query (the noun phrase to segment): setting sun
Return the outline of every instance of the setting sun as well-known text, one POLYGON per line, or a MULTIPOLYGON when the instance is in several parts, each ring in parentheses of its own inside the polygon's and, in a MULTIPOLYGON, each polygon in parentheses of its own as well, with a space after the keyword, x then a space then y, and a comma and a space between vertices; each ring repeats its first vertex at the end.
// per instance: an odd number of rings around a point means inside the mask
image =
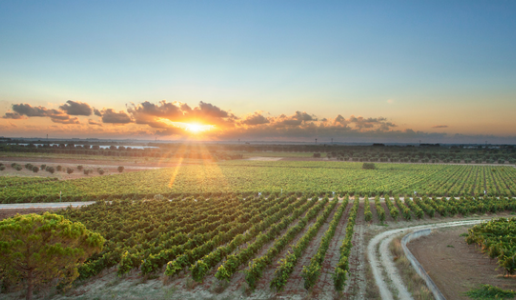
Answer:
POLYGON ((198 133, 203 132, 209 130, 214 126, 210 125, 205 125, 194 123, 186 123, 185 125, 185 129, 193 133, 198 133))
POLYGON ((184 130, 185 132, 189 132, 191 134, 197 134, 211 130, 216 126, 212 125, 209 125, 197 123, 174 122, 173 122, 165 118, 160 118, 156 120, 159 122, 164 123, 170 126, 180 128, 184 130))

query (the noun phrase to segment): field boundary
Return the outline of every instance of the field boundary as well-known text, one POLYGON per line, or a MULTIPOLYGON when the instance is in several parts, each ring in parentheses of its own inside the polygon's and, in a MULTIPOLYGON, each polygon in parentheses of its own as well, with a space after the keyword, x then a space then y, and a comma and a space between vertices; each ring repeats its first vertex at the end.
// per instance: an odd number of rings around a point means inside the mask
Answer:
POLYGON ((408 248, 407 245, 409 242, 420 237, 430 235, 433 229, 422 229, 410 233, 404 236, 401 241, 401 245, 405 255, 418 275, 424 280, 427 286, 430 290, 434 296, 436 300, 446 300, 446 299, 437 286, 420 263, 419 262, 408 248))
POLYGON ((481 223, 497 217, 489 217, 491 218, 459 221, 450 222, 415 226, 411 227, 407 227, 386 231, 378 234, 371 239, 367 247, 367 251, 370 265, 372 270, 376 285, 377 285, 382 299, 387 300, 394 300, 393 294, 389 288, 387 282, 392 283, 391 288, 397 292, 398 298, 402 300, 409 299, 413 299, 411 296, 397 271, 389 251, 387 251, 389 243, 399 234, 415 230, 439 228, 460 226, 473 225, 481 223), (384 271, 388 276, 390 278, 384 278, 384 271))

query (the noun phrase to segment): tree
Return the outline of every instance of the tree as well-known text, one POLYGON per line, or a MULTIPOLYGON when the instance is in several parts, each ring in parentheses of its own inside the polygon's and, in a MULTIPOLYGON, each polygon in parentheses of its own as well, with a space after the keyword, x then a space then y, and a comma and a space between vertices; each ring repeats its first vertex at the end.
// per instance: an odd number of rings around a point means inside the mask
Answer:
POLYGON ((62 216, 46 212, 42 215, 34 214, 20 215, 0 221, 0 274, 10 283, 16 285, 22 283, 26 286, 26 299, 31 300, 34 289, 49 285, 57 279, 59 286, 68 287, 79 275, 77 269, 91 255, 102 250, 105 240, 100 234, 91 232, 82 223, 69 221, 62 216))

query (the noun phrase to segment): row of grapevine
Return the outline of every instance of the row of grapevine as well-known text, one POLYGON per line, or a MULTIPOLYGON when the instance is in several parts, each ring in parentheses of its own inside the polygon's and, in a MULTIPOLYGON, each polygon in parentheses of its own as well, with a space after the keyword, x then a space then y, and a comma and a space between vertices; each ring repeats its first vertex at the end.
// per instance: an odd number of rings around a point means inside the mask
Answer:
POLYGON ((290 205, 283 209, 279 203, 277 206, 272 207, 267 211, 276 212, 260 221, 257 220, 250 223, 255 224, 243 235, 238 235, 228 244, 217 248, 217 249, 206 255, 200 260, 190 267, 193 279, 198 282, 201 282, 209 270, 211 269, 228 255, 234 251, 240 246, 250 241, 263 231, 272 225, 280 222, 287 215, 292 213, 298 208, 308 200, 306 198, 302 198, 292 203, 285 203, 290 205))
MULTIPOLYGON (((141 265, 142 274, 146 274, 161 267, 166 261, 188 253, 203 245, 209 244, 209 241, 219 239, 230 230, 232 234, 236 230, 238 231, 245 230, 245 223, 249 224, 252 215, 255 220, 259 218, 258 213, 268 205, 267 201, 253 203, 240 210, 234 210, 234 207, 228 207, 225 211, 230 212, 234 211, 230 216, 223 210, 219 216, 216 215, 212 218, 208 218, 205 223, 195 222, 195 229, 191 230, 189 236, 184 235, 182 231, 177 232, 177 234, 168 239, 164 240, 162 244, 149 249, 142 254, 137 252, 131 255, 126 255, 121 261, 121 265, 118 269, 120 275, 126 274, 132 269, 141 265), (159 253, 153 256, 157 252, 159 253)), ((226 235, 225 239, 230 238, 226 235)))
POLYGON ((342 291, 345 283, 348 277, 349 269, 349 258, 352 246, 352 240, 354 228, 355 223, 359 206, 359 202, 357 198, 353 203, 353 207, 348 218, 346 229, 346 235, 344 241, 343 241, 339 250, 339 261, 337 265, 333 276, 334 280, 334 286, 337 291, 342 291))
POLYGON ((389 210, 390 216, 396 221, 398 217, 399 213, 399 210, 395 207, 393 203, 388 196, 387 198, 386 196, 385 201, 385 202, 389 210))
POLYGON ((304 287, 308 290, 314 286, 320 274, 323 262, 331 241, 335 235, 335 231, 346 208, 350 197, 346 197, 334 216, 327 231, 321 240, 318 250, 315 256, 311 258, 309 266, 303 266, 302 276, 304 279, 304 287))
POLYGON ((281 291, 286 284, 288 279, 293 271, 297 261, 308 246, 311 240, 315 237, 317 233, 331 213, 339 201, 333 199, 323 212, 316 220, 315 224, 308 229, 308 230, 292 248, 292 252, 290 252, 285 258, 280 260, 280 263, 278 267, 275 271, 274 276, 270 283, 270 287, 281 291))
POLYGON ((221 198, 198 201, 186 199, 182 201, 122 201, 102 202, 78 209, 68 209, 61 212, 64 216, 72 220, 81 222, 106 237, 107 242, 102 252, 90 258, 80 269, 81 278, 86 278, 97 274, 104 269, 119 265, 121 275, 138 266, 152 253, 156 253, 166 249, 174 249, 173 254, 178 256, 185 249, 190 249, 199 245, 204 241, 225 230, 230 230, 229 223, 238 218, 251 218, 251 214, 255 214, 265 210, 270 204, 284 201, 280 199, 255 199, 221 198), (169 235, 170 231, 175 234, 169 235))
POLYGON ((381 223, 385 222, 386 218, 386 216, 385 211, 380 202, 380 198, 381 197, 377 196, 374 198, 376 211, 379 219, 381 223))
POLYGON ((403 218, 408 221, 412 220, 412 216, 411 211, 399 198, 400 197, 395 197, 395 202, 396 204, 401 210, 403 218))
POLYGON ((364 198, 364 218, 366 222, 368 222, 372 221, 373 216, 370 205, 369 199, 367 195, 364 198))
POLYGON ((315 211, 319 211, 321 207, 321 203, 317 207, 312 207, 318 202, 315 197, 300 208, 296 209, 290 217, 284 219, 279 223, 274 225, 265 233, 259 233, 258 235, 252 243, 248 244, 246 248, 235 254, 229 255, 226 260, 217 270, 215 277, 220 280, 224 280, 229 281, 233 274, 237 271, 238 267, 245 263, 255 255, 265 244, 274 239, 279 235, 281 231, 285 229, 293 223, 303 213, 308 209, 310 209, 306 214, 312 216, 315 211))
POLYGON ((255 288, 257 283, 266 267, 272 263, 274 258, 293 240, 295 236, 303 230, 311 219, 315 218, 326 204, 328 203, 329 199, 325 198, 324 200, 319 202, 315 207, 308 211, 304 218, 301 219, 296 226, 292 227, 280 238, 275 241, 271 248, 262 256, 254 259, 249 263, 249 267, 244 271, 245 275, 245 280, 251 289, 255 288))
POLYGON ((425 201, 426 199, 426 195, 423 199, 415 197, 414 200, 415 204, 419 206, 430 218, 433 218, 435 214, 435 209, 425 201))
POLYGON ((420 219, 424 217, 424 213, 413 201, 413 200, 408 197, 405 197, 404 199, 404 203, 410 208, 416 217, 416 218, 420 219))
MULTIPOLYGON (((147 252, 145 257, 142 261, 141 267, 140 268, 143 275, 148 274, 157 270, 167 263, 169 261, 173 259, 183 252, 185 247, 182 245, 168 242, 163 244, 165 247, 155 247, 154 251, 147 252)), ((279 198, 273 201, 267 200, 263 200, 257 203, 261 204, 254 212, 262 212, 254 214, 243 227, 244 229, 254 222, 257 222, 287 205, 293 201, 292 197, 284 202, 284 198, 279 198)), ((251 208, 253 205, 251 202, 251 208)))
MULTIPOLYGON (((252 223, 257 221, 255 218, 254 220, 248 215, 243 215, 236 220, 228 224, 229 228, 224 231, 219 231, 218 234, 209 239, 205 239, 201 245, 183 252, 183 254, 168 262, 166 266, 165 275, 169 276, 173 276, 177 274, 185 268, 194 264, 199 259, 210 253, 212 251, 217 247, 223 244, 230 242, 236 235, 244 233, 248 229, 250 228, 252 223)), ((257 209, 253 214, 260 214, 257 209)))

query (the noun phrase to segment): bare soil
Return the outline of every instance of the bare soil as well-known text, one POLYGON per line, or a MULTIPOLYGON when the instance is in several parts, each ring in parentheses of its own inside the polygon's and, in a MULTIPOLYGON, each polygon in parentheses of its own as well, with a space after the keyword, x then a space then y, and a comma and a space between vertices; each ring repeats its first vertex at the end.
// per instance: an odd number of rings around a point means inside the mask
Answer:
POLYGON ((468 227, 456 227, 458 228, 442 229, 436 230, 426 237, 421 238, 411 242, 408 246, 411 251, 425 269, 447 299, 470 299, 464 293, 483 284, 490 284, 505 289, 509 289, 516 290, 516 278, 505 278, 503 269, 498 269, 496 259, 491 259, 486 255, 482 253, 480 248, 476 245, 469 245, 465 242, 465 238, 459 235, 467 232, 468 227))

